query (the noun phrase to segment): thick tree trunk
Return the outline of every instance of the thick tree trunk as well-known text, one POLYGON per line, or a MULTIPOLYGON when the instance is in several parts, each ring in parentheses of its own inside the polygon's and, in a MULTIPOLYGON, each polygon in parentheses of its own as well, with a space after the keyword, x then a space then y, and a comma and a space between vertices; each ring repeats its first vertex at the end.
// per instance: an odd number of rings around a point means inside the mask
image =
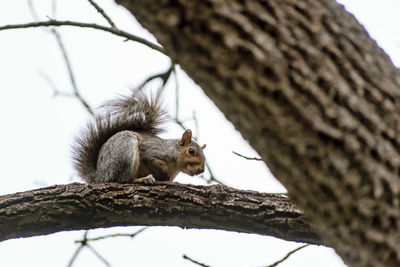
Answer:
POLYGON ((159 183, 152 185, 105 184, 91 185, 76 183, 49 187, 0 197, 0 241, 12 238, 33 236, 47 234, 65 230, 77 230, 103 227, 137 225, 163 225, 179 226, 183 228, 195 228, 218 229, 275 236, 284 240, 321 244, 321 240, 304 220, 302 212, 286 197, 275 194, 269 194, 250 191, 237 190, 219 185, 207 186, 184 185, 177 183, 159 183))
POLYGON ((333 0, 243 0, 212 0, 202 1, 164 0, 150 1, 120 0, 120 4, 124 5, 142 24, 154 34, 170 56, 194 79, 263 158, 277 178, 287 187, 290 197, 305 210, 311 221, 322 234, 327 243, 333 246, 347 264, 354 266, 400 266, 400 154, 400 114, 399 110, 400 74, 388 57, 368 35, 362 26, 338 4, 333 0))

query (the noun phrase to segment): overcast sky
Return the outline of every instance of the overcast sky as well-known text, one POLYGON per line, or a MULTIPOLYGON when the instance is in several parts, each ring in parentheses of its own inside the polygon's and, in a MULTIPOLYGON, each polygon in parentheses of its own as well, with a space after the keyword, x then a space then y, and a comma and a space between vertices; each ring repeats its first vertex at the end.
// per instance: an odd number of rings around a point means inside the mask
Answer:
MULTIPOLYGON (((80 181, 70 165, 70 145, 74 136, 90 117, 77 100, 65 97, 54 97, 52 90, 42 73, 50 77, 60 91, 71 92, 71 87, 62 57, 53 36, 42 29, 0 31, 0 130, 0 169, 3 177, 0 181, 0 194, 7 194, 50 185, 80 181)), ((208 230, 183 230, 176 227, 156 227, 146 231, 133 240, 121 238, 93 243, 94 247, 114 266, 195 266, 181 258, 184 253, 211 266, 259 266, 271 264, 301 244, 284 241, 269 237, 208 230)), ((59 29, 72 63, 78 86, 91 105, 95 107, 119 93, 127 92, 129 86, 136 85, 150 75, 166 70, 169 66, 168 58, 143 46, 103 32, 69 27, 59 29)), ((251 157, 258 156, 255 152, 193 82, 180 70, 178 77, 180 92, 180 118, 190 118, 194 111, 197 115, 199 123, 199 132, 192 121, 187 121, 187 126, 199 135, 200 143, 207 143, 206 156, 217 178, 230 186, 267 192, 285 192, 284 188, 273 178, 262 162, 247 161, 232 154, 233 150, 251 157)), ((48 236, 5 241, 0 243, 0 266, 66 266, 76 247, 75 241, 83 236, 81 231, 59 233, 48 236)), ((380 45, 389 53, 395 63, 400 64, 400 36, 398 32, 400 24, 400 1, 342 0, 348 10, 354 13, 380 45)), ((331 249, 316 246, 306 248, 294 255, 280 266, 345 266, 331 249)), ((90 22, 106 25, 102 17, 84 0, 57 1, 57 19, 90 22)), ((98 0, 99 4, 106 10, 120 28, 153 41, 153 37, 139 25, 127 11, 108 0, 98 0)), ((0 25, 31 22, 32 17, 26 0, 2 1, 0 3, 0 25)), ((74 266, 103 266, 101 262, 88 250, 83 250, 74 266)), ((175 113, 175 86, 173 78, 165 91, 166 105, 171 113, 175 113)), ((42 20, 52 16, 50 1, 36 0, 34 5, 42 20)), ((140 227, 91 231, 92 236, 118 232, 132 233, 140 227)), ((183 131, 171 122, 164 137, 178 137, 183 131)), ((182 175, 176 180, 183 183, 206 184, 200 179, 182 175)))

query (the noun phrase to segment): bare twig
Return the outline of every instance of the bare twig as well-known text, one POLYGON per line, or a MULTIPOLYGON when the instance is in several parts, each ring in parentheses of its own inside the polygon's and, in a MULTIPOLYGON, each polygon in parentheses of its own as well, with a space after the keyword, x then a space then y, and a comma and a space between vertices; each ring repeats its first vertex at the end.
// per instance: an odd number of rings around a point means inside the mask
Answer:
POLYGON ((298 251, 308 246, 310 246, 310 244, 306 244, 306 245, 301 246, 293 250, 288 253, 281 259, 270 265, 266 266, 267 267, 275 267, 279 265, 279 264, 283 262, 287 259, 293 254, 298 251))
POLYGON ((175 85, 175 119, 178 120, 179 120, 179 89, 178 74, 175 68, 174 67, 173 73, 174 71, 175 85))
POLYGON ((92 251, 92 253, 98 257, 100 261, 102 261, 107 267, 111 267, 111 266, 107 260, 98 252, 90 245, 88 244, 86 244, 86 247, 92 251))
POLYGON ((54 29, 50 29, 53 34, 56 40, 64 59, 64 61, 66 65, 69 76, 70 81, 74 92, 75 97, 79 100, 88 112, 92 115, 94 115, 94 111, 93 110, 86 100, 84 99, 80 93, 80 91, 77 86, 75 77, 70 60, 60 34, 54 29))
MULTIPOLYGON (((85 243, 83 242, 81 242, 80 246, 77 248, 70 260, 67 266, 67 267, 71 267, 75 261, 77 257, 81 251, 82 249, 85 245, 85 243)), ((88 230, 84 232, 83 239, 81 240, 86 240, 89 230, 88 230)))
POLYGON ((232 151, 232 153, 238 156, 248 160, 262 161, 262 159, 257 157, 248 157, 234 151, 232 151))
POLYGON ((74 97, 74 95, 70 93, 66 92, 63 92, 59 90, 52 79, 44 72, 40 70, 39 73, 39 74, 48 84, 53 91, 53 96, 55 97, 60 95, 68 97, 74 97))
MULTIPOLYGON (((47 82, 53 90, 53 95, 56 96, 60 96, 60 95, 68 97, 73 97, 77 98, 88 112, 92 115, 94 115, 94 111, 88 103, 83 97, 80 92, 78 88, 72 66, 70 62, 69 56, 67 52, 61 36, 57 30, 51 27, 48 32, 52 34, 55 38, 63 57, 68 72, 71 85, 73 89, 73 94, 68 93, 59 91, 52 80, 48 75, 43 72, 40 72, 41 75, 47 82)), ((28 4, 32 15, 35 20, 38 20, 39 18, 35 9, 32 1, 28 0, 28 4)), ((55 14, 56 12, 56 3, 57 2, 53 1, 52 8, 52 13, 55 14)))
POLYGON ((88 1, 98 12, 99 13, 104 17, 111 26, 112 28, 116 28, 116 26, 114 22, 112 20, 98 4, 92 0, 88 0, 88 1))
MULTIPOLYGON (((86 241, 96 241, 105 239, 109 238, 120 237, 128 237, 132 238, 136 237, 136 236, 144 231, 150 227, 144 227, 134 233, 128 234, 121 233, 113 234, 102 236, 97 237, 93 238, 86 238, 86 241)), ((84 241, 82 240, 77 240, 76 243, 80 243, 84 241)))
POLYGON ((184 120, 182 120, 169 116, 170 119, 180 127, 184 130, 186 130, 186 128, 183 123, 184 120))
POLYGON ((200 133, 199 129, 199 125, 196 112, 194 109, 192 112, 192 117, 194 122, 196 137, 195 135, 195 139, 199 139, 199 133, 200 133))
POLYGON ((108 27, 92 23, 88 23, 71 21, 60 21, 51 19, 48 21, 44 21, 36 22, 21 24, 12 24, 0 26, 0 31, 5 30, 13 29, 34 28, 38 27, 61 26, 71 26, 96 29, 111 33, 118 36, 126 38, 126 39, 140 43, 165 55, 167 54, 164 49, 160 46, 149 41, 145 39, 129 33, 116 28, 108 27))
POLYGON ((144 230, 148 229, 148 227, 144 227, 134 233, 130 234, 126 234, 120 233, 102 236, 97 237, 93 238, 88 238, 88 234, 89 230, 85 231, 85 232, 82 239, 80 240, 76 240, 75 243, 79 243, 80 245, 79 246, 74 253, 69 262, 67 266, 71 267, 74 262, 81 251, 83 247, 87 247, 94 254, 107 266, 111 266, 109 262, 89 244, 89 242, 94 241, 102 240, 104 239, 116 237, 129 237, 133 238, 144 231, 144 230))
POLYGON ((89 231, 88 229, 84 234, 83 239, 79 241, 80 245, 74 253, 69 262, 67 266, 70 267, 71 267, 74 262, 79 254, 82 250, 82 248, 86 247, 91 250, 94 255, 98 257, 100 261, 102 261, 105 265, 109 267, 111 266, 107 260, 91 246, 88 244, 88 240, 87 236, 89 231))
POLYGON ((162 80, 162 84, 161 88, 164 88, 169 79, 174 68, 174 64, 171 64, 170 68, 166 71, 158 74, 153 75, 147 78, 142 84, 138 86, 138 89, 141 90, 150 82, 154 80, 159 78, 162 80))
POLYGON ((70 260, 67 266, 67 267, 71 267, 79 254, 84 246, 82 245, 80 245, 76 250, 70 260))
POLYGON ((197 265, 204 267, 210 267, 210 266, 199 262, 191 258, 184 254, 183 257, 183 259, 187 260, 197 265))
POLYGON ((39 19, 39 18, 37 14, 36 10, 33 4, 32 0, 28 0, 27 3, 28 1, 28 6, 33 17, 37 22, 39 19))
POLYGON ((207 162, 206 162, 205 166, 208 171, 210 176, 208 180, 206 180, 207 184, 210 184, 211 182, 215 182, 222 185, 227 185, 225 184, 216 178, 211 169, 211 168, 207 162))

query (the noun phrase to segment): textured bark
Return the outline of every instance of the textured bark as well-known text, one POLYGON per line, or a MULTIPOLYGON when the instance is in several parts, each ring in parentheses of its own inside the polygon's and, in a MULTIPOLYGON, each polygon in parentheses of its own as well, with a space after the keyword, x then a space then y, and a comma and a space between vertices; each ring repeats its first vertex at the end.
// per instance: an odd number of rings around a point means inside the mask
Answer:
POLYGON ((184 185, 177 183, 159 183, 152 185, 142 185, 106 184, 90 185, 74 183, 65 185, 59 185, 0 197, 0 241, 12 238, 25 237, 48 234, 60 231, 88 229, 116 226, 146 225, 179 226, 183 228, 196 228, 217 229, 274 236, 285 240, 321 244, 321 240, 304 220, 302 212, 286 197, 275 194, 269 194, 250 191, 237 190, 219 185, 207 186, 184 185))
POLYGON ((399 111, 400 75, 388 57, 368 35, 363 27, 334 0, 218 0, 196 1, 172 0, 152 0, 146 1, 122 0, 118 2, 131 11, 141 24, 154 34, 170 56, 193 78, 262 157, 274 174, 287 188, 290 196, 306 213, 328 244, 334 247, 347 264, 354 266, 400 266, 400 178, 400 115, 399 111))

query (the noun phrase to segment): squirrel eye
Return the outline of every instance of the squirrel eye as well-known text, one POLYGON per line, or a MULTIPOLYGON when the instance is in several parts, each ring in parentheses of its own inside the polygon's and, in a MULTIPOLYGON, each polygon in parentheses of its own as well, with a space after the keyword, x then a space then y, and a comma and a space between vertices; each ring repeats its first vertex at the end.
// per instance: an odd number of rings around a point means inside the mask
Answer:
POLYGON ((193 148, 189 148, 188 150, 189 154, 194 155, 195 154, 195 150, 193 148))

